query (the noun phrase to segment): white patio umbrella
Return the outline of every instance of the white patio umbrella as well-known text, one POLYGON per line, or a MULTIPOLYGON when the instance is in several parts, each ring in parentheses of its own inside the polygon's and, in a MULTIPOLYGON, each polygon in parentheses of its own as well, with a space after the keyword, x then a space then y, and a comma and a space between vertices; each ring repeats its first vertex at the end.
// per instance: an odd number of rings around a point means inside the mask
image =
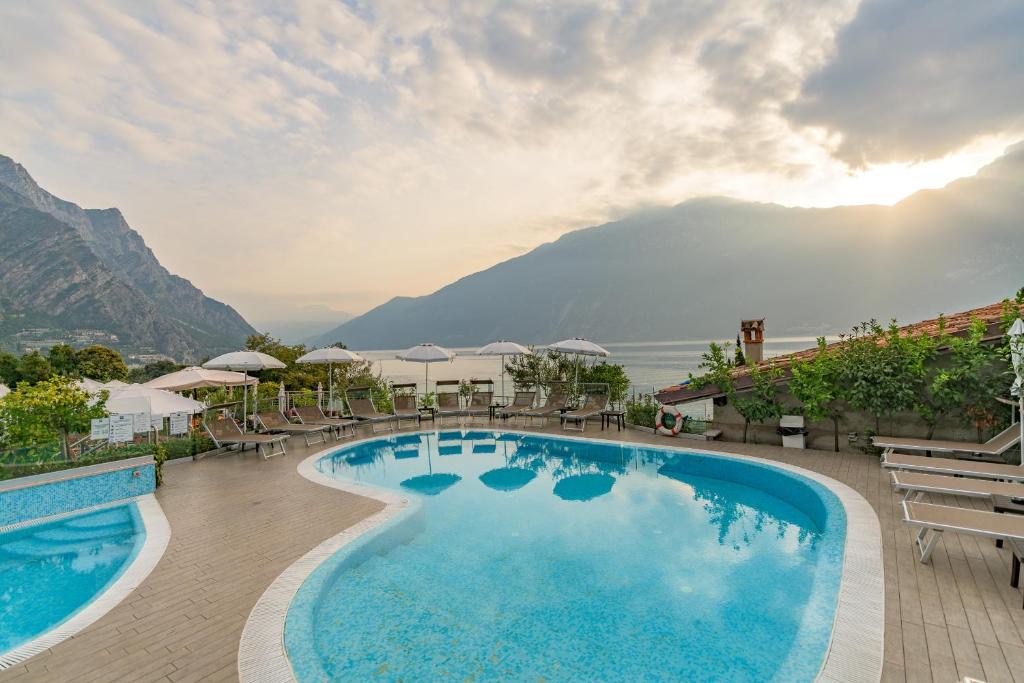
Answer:
POLYGON ((1021 439, 1020 443, 1021 453, 1021 466, 1024 467, 1024 319, 1019 317, 1008 330, 1011 352, 1011 358, 1016 378, 1010 393, 1018 397, 1018 415, 1021 431, 1021 439))
POLYGON ((224 354, 208 361, 202 365, 203 369, 240 371, 245 375, 243 379, 245 383, 243 391, 243 431, 247 431, 247 407, 248 381, 247 372, 252 371, 258 371, 266 369, 282 369, 286 367, 284 363, 270 355, 255 351, 238 351, 224 354))
POLYGON ((110 389, 110 393, 105 405, 108 412, 114 414, 118 414, 135 412, 135 408, 141 398, 149 402, 151 417, 167 417, 176 412, 185 412, 191 414, 201 413, 205 407, 202 403, 169 391, 151 388, 141 384, 127 384, 122 387, 110 389))
POLYGON ((346 349, 335 347, 325 347, 310 352, 297 359, 296 363, 311 364, 328 364, 329 385, 328 390, 328 404, 329 410, 333 410, 333 364, 360 362, 365 360, 360 355, 346 349))
POLYGON ((119 380, 112 380, 108 382, 101 382, 89 378, 85 378, 77 381, 78 386, 90 394, 94 394, 104 390, 112 390, 129 386, 127 383, 119 380))
POLYGON ((502 397, 505 398, 505 368, 504 364, 506 356, 525 355, 533 355, 532 351, 526 347, 517 343, 505 340, 499 340, 486 345, 476 351, 476 355, 484 355, 501 356, 501 362, 502 397))
POLYGON ((1 383, 0 384, 0 398, 2 398, 8 394, 10 393, 10 389, 5 385, 1 383))
POLYGON ((579 337, 564 340, 548 345, 547 348, 566 355, 571 354, 575 356, 577 360, 575 374, 574 385, 578 383, 579 360, 579 356, 609 357, 612 354, 598 344, 579 337))
POLYGON ((422 343, 396 355, 396 359, 412 362, 424 363, 425 367, 425 392, 429 391, 429 364, 437 362, 451 362, 456 356, 455 352, 449 350, 443 347, 430 343, 422 343))
POLYGON ((164 375, 144 383, 147 387, 169 391, 184 391, 201 388, 230 387, 258 384, 258 380, 239 372, 209 369, 192 366, 164 375))

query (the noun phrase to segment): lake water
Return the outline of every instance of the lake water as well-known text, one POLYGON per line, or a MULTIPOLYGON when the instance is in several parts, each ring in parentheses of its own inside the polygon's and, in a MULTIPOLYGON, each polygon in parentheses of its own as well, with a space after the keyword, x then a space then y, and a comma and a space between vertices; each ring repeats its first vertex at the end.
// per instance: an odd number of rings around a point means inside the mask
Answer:
MULTIPOLYGON (((601 344, 612 354, 607 360, 624 366, 636 393, 648 393, 683 381, 691 371, 696 373, 702 354, 708 349, 709 340, 617 343, 601 344)), ((436 380, 451 380, 476 378, 483 379, 492 378, 496 383, 496 392, 501 393, 501 360, 497 357, 474 356, 476 348, 453 349, 459 355, 450 363, 430 363, 429 372, 431 391, 436 380)), ((419 391, 424 392, 424 365, 396 360, 397 349, 359 352, 367 359, 374 361, 375 369, 396 383, 417 382, 419 391)), ((765 356, 772 357, 806 349, 815 346, 815 338, 807 337, 778 338, 765 343, 765 356)), ((506 379, 506 394, 512 393, 511 382, 506 379)))

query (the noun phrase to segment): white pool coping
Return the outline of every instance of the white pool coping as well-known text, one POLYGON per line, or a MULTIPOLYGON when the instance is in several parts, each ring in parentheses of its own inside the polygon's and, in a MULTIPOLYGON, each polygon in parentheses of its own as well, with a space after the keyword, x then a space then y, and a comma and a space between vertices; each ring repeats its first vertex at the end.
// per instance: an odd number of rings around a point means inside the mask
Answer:
MULTIPOLYGON (((823 485, 835 494, 845 509, 847 520, 843 567, 831 637, 826 656, 816 680, 820 683, 876 683, 881 680, 884 645, 884 570, 879 519, 871 505, 852 488, 830 477, 796 466, 758 457, 679 446, 603 440, 593 438, 481 426, 480 430, 643 448, 648 448, 729 458, 770 466, 799 475, 823 485)), ((393 491, 349 480, 334 479, 316 470, 316 462, 326 455, 356 443, 387 439, 393 432, 346 444, 335 444, 304 459, 297 467, 300 475, 318 484, 379 500, 385 504, 384 509, 318 545, 286 569, 263 593, 247 619, 238 651, 238 669, 241 683, 292 683, 296 681, 285 647, 284 636, 288 609, 299 588, 315 569, 347 544, 400 514, 410 506, 410 500, 393 491)), ((421 429, 400 434, 419 434, 447 431, 439 429, 421 429)))
POLYGON ((134 502, 137 506, 145 531, 145 541, 132 562, 108 588, 68 619, 30 641, 0 655, 0 671, 16 665, 72 637, 102 617, 136 589, 152 571, 166 550, 171 534, 170 525, 153 493, 134 498, 124 499, 9 526, 2 530, 18 528, 127 504, 134 502))

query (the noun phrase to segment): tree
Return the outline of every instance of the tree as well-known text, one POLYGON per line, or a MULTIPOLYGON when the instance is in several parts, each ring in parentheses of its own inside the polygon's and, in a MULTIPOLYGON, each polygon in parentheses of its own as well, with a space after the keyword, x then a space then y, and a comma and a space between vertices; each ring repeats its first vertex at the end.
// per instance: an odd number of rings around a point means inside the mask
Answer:
POLYGON ((128 377, 128 381, 132 383, 144 383, 156 378, 176 371, 182 369, 181 365, 169 360, 160 360, 140 367, 136 367, 129 370, 128 377))
POLYGON ((0 421, 4 428, 4 439, 10 446, 23 446, 36 444, 56 438, 60 439, 62 454, 65 460, 71 459, 69 434, 84 432, 89 429, 91 419, 102 417, 106 414, 104 406, 106 396, 102 393, 99 400, 90 406, 91 397, 72 378, 57 376, 32 384, 21 382, 15 390, 0 400, 0 421))
POLYGON ((750 376, 753 383, 751 389, 740 394, 733 389, 731 398, 734 408, 745 420, 743 436, 743 442, 746 443, 749 425, 753 422, 763 422, 780 417, 781 407, 777 400, 777 381, 782 375, 782 371, 770 363, 766 368, 755 364, 750 366, 750 376))
POLYGON ((742 349, 741 341, 739 333, 737 334, 736 341, 736 345, 734 357, 734 364, 738 367, 746 365, 746 359, 742 349))
POLYGON ((825 338, 821 336, 818 340, 818 350, 811 360, 795 359, 791 366, 792 375, 789 382, 789 391, 801 402, 803 415, 812 422, 828 419, 833 422, 834 434, 834 451, 839 452, 839 422, 842 402, 839 385, 839 366, 837 354, 828 348, 825 338))
POLYGON ((57 344, 50 348, 47 357, 54 373, 57 374, 72 377, 78 377, 76 355, 74 348, 67 344, 57 344))
POLYGON ((579 377, 581 384, 596 383, 603 383, 609 385, 609 398, 611 402, 617 404, 624 401, 631 382, 622 365, 602 361, 581 369, 579 377))
POLYGON ((703 353, 698 368, 705 371, 701 376, 688 375, 693 389, 700 389, 714 384, 724 395, 731 396, 733 392, 733 381, 732 374, 734 367, 727 357, 728 342, 723 346, 712 341, 707 352, 703 353))
POLYGON ((38 351, 31 351, 20 358, 18 362, 17 371, 17 383, 25 382, 30 384, 34 384, 47 379, 54 373, 47 359, 38 351))
POLYGON ((534 386, 549 387, 552 382, 559 381, 565 381, 573 376, 575 366, 570 358, 563 354, 549 350, 538 350, 531 348, 533 355, 521 355, 508 357, 505 362, 505 370, 512 379, 517 390, 523 390, 534 386))
POLYGON ((126 381, 128 377, 128 368, 120 354, 112 349, 99 345, 92 345, 75 352, 75 363, 78 376, 89 378, 102 382, 108 382, 114 380, 126 381))
POLYGON ((14 387, 17 383, 19 379, 18 366, 19 360, 17 356, 7 352, 0 352, 0 382, 10 387, 14 387))

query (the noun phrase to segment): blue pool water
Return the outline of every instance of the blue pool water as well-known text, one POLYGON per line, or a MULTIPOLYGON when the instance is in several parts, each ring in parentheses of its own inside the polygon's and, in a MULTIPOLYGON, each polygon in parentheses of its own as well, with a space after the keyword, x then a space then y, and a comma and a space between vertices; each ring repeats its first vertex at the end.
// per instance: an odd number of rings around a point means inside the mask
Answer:
POLYGON ((284 642, 299 680, 764 681, 809 681, 815 679, 828 647, 841 572, 846 522, 841 502, 821 484, 769 466, 736 459, 653 448, 489 431, 404 434, 353 445, 321 459, 317 468, 331 476, 376 484, 422 498, 418 511, 374 539, 362 539, 321 565, 302 586, 289 611, 284 642))
POLYGON ((47 523, 29 526, 0 534, 0 654, 29 641, 72 616, 114 581, 136 555, 144 540, 144 526, 136 507, 134 503, 80 514, 47 523))

